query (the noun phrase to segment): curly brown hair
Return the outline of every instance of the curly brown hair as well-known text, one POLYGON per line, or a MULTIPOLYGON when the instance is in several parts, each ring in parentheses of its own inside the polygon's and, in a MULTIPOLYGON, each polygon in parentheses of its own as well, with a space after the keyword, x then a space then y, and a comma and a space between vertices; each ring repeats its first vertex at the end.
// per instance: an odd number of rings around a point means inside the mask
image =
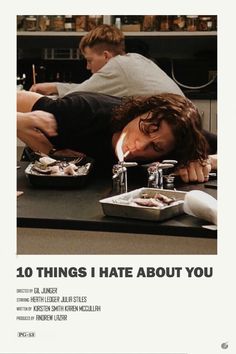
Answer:
POLYGON ((172 154, 172 158, 176 158, 179 165, 185 165, 194 160, 199 160, 202 162, 207 159, 208 144, 203 134, 201 118, 196 106, 187 98, 176 94, 162 93, 164 94, 155 95, 147 97, 125 98, 120 106, 116 107, 113 112, 112 125, 113 131, 118 131, 123 129, 130 121, 139 116, 148 113, 146 116, 141 118, 139 124, 140 131, 146 134, 150 134, 150 129, 156 128, 158 130, 162 121, 165 121, 171 128, 176 141, 174 150, 172 154))
POLYGON ((79 47, 80 50, 83 55, 86 47, 92 48, 99 52, 101 51, 108 50, 115 55, 124 54, 125 50, 124 34, 117 27, 109 25, 105 24, 98 26, 89 32, 81 39, 79 47))

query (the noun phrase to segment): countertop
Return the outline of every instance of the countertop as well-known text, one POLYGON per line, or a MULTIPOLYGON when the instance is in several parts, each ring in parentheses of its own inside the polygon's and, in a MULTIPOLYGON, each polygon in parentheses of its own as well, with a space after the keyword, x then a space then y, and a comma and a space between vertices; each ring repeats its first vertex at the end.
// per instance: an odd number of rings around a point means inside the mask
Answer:
MULTIPOLYGON (((20 167, 17 171, 17 190, 24 192, 17 200, 17 226, 22 228, 78 230, 115 232, 157 235, 170 235, 194 237, 217 238, 217 231, 207 229, 202 226, 210 223, 203 220, 184 214, 162 222, 145 221, 114 217, 109 217, 104 215, 99 200, 110 195, 111 191, 111 179, 107 177, 103 177, 93 174, 85 187, 78 189, 73 189, 69 190, 61 189, 54 189, 36 188, 31 186, 25 175, 25 169, 28 163, 24 162, 19 162, 20 167)), ((202 190, 216 197, 217 190, 205 187, 204 183, 191 185, 179 185, 177 189, 187 191, 194 189, 202 190)), ((134 179, 128 177, 129 190, 131 190, 145 186, 138 178, 134 179)))

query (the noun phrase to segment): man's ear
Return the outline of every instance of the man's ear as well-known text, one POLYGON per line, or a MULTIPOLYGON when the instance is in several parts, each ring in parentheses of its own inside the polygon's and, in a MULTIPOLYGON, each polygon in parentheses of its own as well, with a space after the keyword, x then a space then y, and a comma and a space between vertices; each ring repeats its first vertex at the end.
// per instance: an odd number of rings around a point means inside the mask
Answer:
POLYGON ((103 53, 104 57, 107 63, 113 56, 114 56, 112 52, 105 50, 103 53))

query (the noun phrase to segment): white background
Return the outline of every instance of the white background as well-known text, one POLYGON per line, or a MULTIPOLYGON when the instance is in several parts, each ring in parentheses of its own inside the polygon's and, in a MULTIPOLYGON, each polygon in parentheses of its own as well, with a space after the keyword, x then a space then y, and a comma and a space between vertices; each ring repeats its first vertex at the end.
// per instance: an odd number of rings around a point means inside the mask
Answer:
MULTIPOLYGON (((76 1, 69 0, 57 2, 41 1, 21 1, 2 13, 0 22, 1 30, 1 102, 1 225, 1 308, 0 353, 180 353, 199 354, 236 353, 235 338, 235 271, 235 242, 236 232, 234 228, 235 209, 231 201, 235 195, 234 171, 235 167, 233 149, 235 134, 235 10, 223 1, 153 1, 114 3, 110 1, 76 1), (16 160, 15 89, 16 67, 16 14, 42 14, 50 14, 128 14, 218 14, 218 114, 219 158, 219 187, 218 194, 219 206, 218 255, 212 256, 69 256, 16 256, 16 160), (83 313, 76 315, 67 323, 36 323, 33 328, 38 333, 35 339, 18 339, 16 333, 23 324, 15 321, 16 287, 41 287, 54 286, 72 293, 88 296, 91 302, 102 306, 102 313, 83 313), (16 278, 16 268, 21 266, 84 266, 88 267, 93 266, 130 266, 136 269, 141 266, 168 267, 202 266, 215 268, 213 278, 189 279, 185 276, 173 279, 163 278, 144 279, 140 278, 115 279, 56 279, 52 280, 35 278, 20 280, 16 278), (222 342, 228 342, 228 349, 221 349, 222 342)), ((32 325, 25 323, 25 330, 32 329, 32 325)))

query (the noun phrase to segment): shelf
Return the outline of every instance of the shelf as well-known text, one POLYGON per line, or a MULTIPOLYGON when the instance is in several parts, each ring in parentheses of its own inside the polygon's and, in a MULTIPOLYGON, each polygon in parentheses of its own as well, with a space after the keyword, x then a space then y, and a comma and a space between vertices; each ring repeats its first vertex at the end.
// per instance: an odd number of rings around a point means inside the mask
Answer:
MULTIPOLYGON (((215 36, 217 35, 217 31, 198 31, 192 32, 182 31, 176 32, 178 31, 170 31, 164 32, 158 31, 154 31, 152 32, 124 32, 125 37, 126 36, 135 36, 140 37, 157 36, 155 37, 162 36, 182 36, 180 37, 190 36, 194 37, 195 36, 215 36)), ((42 37, 57 36, 72 36, 70 37, 79 36, 83 36, 89 32, 57 32, 49 31, 45 32, 35 31, 30 32, 24 31, 19 31, 18 33, 17 31, 17 36, 38 36, 42 37)))
POLYGON ((53 31, 47 31, 43 32, 39 31, 31 31, 33 32, 25 31, 19 31, 18 33, 17 31, 17 36, 25 36, 29 37, 36 36, 44 37, 55 36, 83 36, 89 32, 67 32, 63 31, 59 32, 53 31))
POLYGON ((218 32, 214 31, 210 31, 206 32, 200 31, 193 32, 181 31, 170 31, 164 32, 158 31, 154 31, 152 32, 124 32, 125 36, 166 36, 207 36, 216 36, 218 32))

